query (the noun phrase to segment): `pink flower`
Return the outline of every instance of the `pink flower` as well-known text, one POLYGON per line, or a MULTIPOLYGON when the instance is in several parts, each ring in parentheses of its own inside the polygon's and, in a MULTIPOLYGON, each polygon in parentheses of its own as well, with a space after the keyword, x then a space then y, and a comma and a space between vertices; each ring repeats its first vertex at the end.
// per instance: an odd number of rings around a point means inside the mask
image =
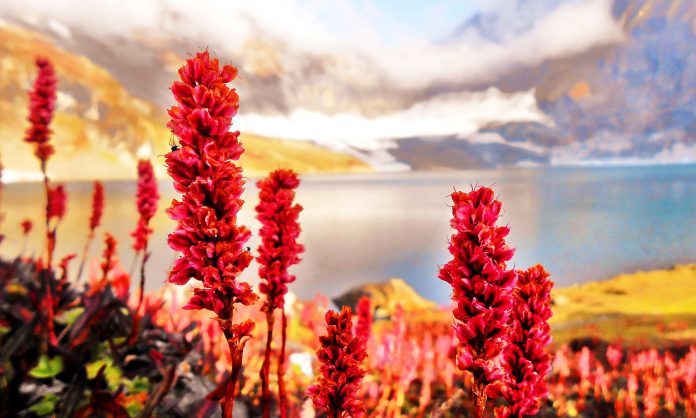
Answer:
POLYGON ((159 196, 157 186, 157 182, 151 162, 148 160, 138 160, 138 182, 136 195, 137 207, 140 216, 138 222, 136 229, 131 234, 134 238, 133 248, 136 252, 143 250, 147 247, 147 242, 152 232, 152 228, 150 228, 149 223, 156 213, 159 196))
POLYGON ((356 397, 365 373, 360 366, 366 355, 364 341, 352 333, 351 312, 349 307, 344 306, 340 313, 333 311, 327 311, 325 318, 327 335, 320 337, 321 348, 316 352, 320 363, 320 373, 316 383, 308 388, 307 393, 312 399, 316 408, 327 413, 328 418, 335 418, 348 417, 357 418, 363 416, 365 411, 362 402, 356 397))
POLYGON ((29 118, 30 126, 27 131, 25 137, 26 142, 35 144, 35 154, 40 161, 44 164, 55 151, 49 141, 51 133, 49 126, 52 121, 56 99, 57 84, 57 80, 52 63, 48 59, 42 58, 37 58, 36 63, 38 71, 33 90, 29 93, 29 118))
POLYGON ((623 353, 620 348, 610 344, 607 348, 606 354, 607 360, 613 369, 617 370, 621 364, 623 357, 623 353))
POLYGON ((498 361, 507 343, 507 324, 512 302, 512 291, 518 275, 512 270, 506 269, 506 263, 512 256, 514 251, 506 245, 505 238, 509 232, 509 228, 495 226, 502 207, 490 188, 478 187, 468 193, 456 192, 451 195, 453 201, 451 226, 456 230, 450 241, 449 249, 454 258, 440 269, 439 277, 451 285, 453 290, 452 299, 456 304, 454 311, 456 334, 460 344, 456 363, 459 369, 471 372, 474 378, 475 416, 482 416, 485 406, 486 392, 489 386, 500 381, 504 375, 498 361))
POLYGON ((514 294, 514 303, 510 318, 510 340, 503 357, 502 365, 506 372, 506 377, 501 393, 508 405, 496 409, 496 417, 518 417, 537 414, 539 407, 539 400, 547 395, 548 391, 545 379, 551 370, 551 357, 545 350, 551 339, 548 321, 552 314, 550 307, 552 283, 549 279, 549 275, 540 264, 525 271, 518 271, 518 279, 514 294))
POLYGON ((181 200, 174 200, 167 213, 177 224, 176 230, 169 235, 168 243, 173 250, 183 253, 170 271, 168 281, 182 286, 193 279, 201 282, 202 287, 196 289, 185 309, 206 309, 214 312, 227 340, 232 358, 231 379, 221 404, 224 418, 232 417, 237 378, 241 365, 244 346, 255 324, 249 320, 239 325, 232 322, 236 304, 249 305, 254 303, 258 298, 249 285, 238 280, 239 276, 252 260, 250 253, 243 250, 251 232, 245 227, 237 225, 237 214, 243 203, 240 197, 244 186, 241 168, 232 163, 241 156, 243 149, 238 140, 239 132, 229 132, 234 117, 240 102, 235 91, 226 85, 236 77, 237 70, 231 65, 220 66, 217 59, 210 59, 207 50, 188 60, 178 73, 181 78, 170 86, 178 105, 169 109, 170 121, 167 125, 179 139, 179 147, 166 155, 167 170, 174 181, 174 189, 183 195, 181 200))

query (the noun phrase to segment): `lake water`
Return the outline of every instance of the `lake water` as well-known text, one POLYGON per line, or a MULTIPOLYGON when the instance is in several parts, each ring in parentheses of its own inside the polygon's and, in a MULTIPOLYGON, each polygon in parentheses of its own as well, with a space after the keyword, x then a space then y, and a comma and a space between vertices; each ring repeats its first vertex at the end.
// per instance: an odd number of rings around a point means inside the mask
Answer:
MULTIPOLYGON (((448 261, 447 243, 450 232, 449 195, 453 189, 469 190, 471 184, 493 185, 503 204, 503 221, 512 229, 508 242, 517 249, 513 264, 522 269, 539 262, 546 266, 558 286, 609 278, 619 273, 667 267, 696 260, 696 165, 676 165, 670 166, 604 168, 524 168, 427 174, 417 173, 305 178, 296 198, 306 208, 301 216, 303 231, 301 239, 306 246, 303 263, 293 268, 299 279, 290 288, 301 298, 311 298, 318 292, 333 296, 362 283, 384 281, 393 277, 402 277, 424 296, 445 303, 449 295, 449 286, 437 279, 437 267, 448 261)), ((5 256, 17 255, 21 247, 19 221, 25 218, 33 219, 36 225, 28 247, 35 250, 42 246, 42 192, 39 184, 11 184, 6 187, 4 206, 6 217, 3 232, 8 236, 0 251, 5 256)), ((101 232, 110 231, 120 240, 119 253, 127 269, 133 260, 130 233, 136 223, 135 182, 106 183, 107 201, 101 232)), ((59 229, 57 254, 80 252, 84 243, 91 206, 91 183, 69 183, 68 215, 59 229)), ((166 235, 174 227, 161 210, 153 224, 155 232, 151 240, 152 255, 148 268, 148 288, 160 286, 174 257, 166 244, 166 235)), ((254 181, 250 180, 240 221, 257 233, 259 225, 254 218, 254 207, 257 201, 254 181)), ((160 208, 164 208, 175 194, 169 181, 162 181, 160 208)), ((91 253, 96 256, 101 253, 102 243, 95 240, 91 253)), ((247 280, 255 281, 255 265, 243 275, 247 280)), ((253 239, 250 245, 255 249, 259 240, 253 239)))

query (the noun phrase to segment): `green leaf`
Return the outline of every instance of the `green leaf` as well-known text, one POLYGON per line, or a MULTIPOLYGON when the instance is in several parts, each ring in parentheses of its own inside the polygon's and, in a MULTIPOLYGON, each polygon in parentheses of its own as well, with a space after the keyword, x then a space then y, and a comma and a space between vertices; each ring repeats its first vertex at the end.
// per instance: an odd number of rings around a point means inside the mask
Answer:
POLYGON ((87 375, 88 379, 94 379, 101 368, 107 364, 106 360, 101 359, 103 360, 98 360, 88 364, 86 366, 87 375))
POLYGON ((62 324, 66 325, 70 325, 74 323, 80 315, 84 313, 84 307, 78 307, 71 309, 64 312, 58 317, 57 316, 56 321, 62 324))
POLYGON ((142 409, 142 405, 140 405, 136 403, 128 403, 130 404, 126 405, 126 410, 130 418, 131 417, 137 417, 139 413, 140 413, 142 409))
POLYGON ((59 398, 56 394, 48 393, 37 403, 31 406, 29 410, 40 416, 47 415, 51 414, 54 410, 59 398))
POLYGON ((50 378, 55 376, 60 373, 63 369, 63 361, 61 357, 57 356, 51 359, 49 359, 46 355, 42 355, 39 360, 39 363, 34 368, 30 370, 29 374, 33 377, 38 378, 50 378))
POLYGON ((87 377, 92 380, 98 373, 103 366, 107 366, 105 368, 104 375, 110 388, 113 389, 117 388, 120 383, 121 378, 122 374, 120 369, 116 366, 114 366, 111 358, 107 358, 105 359, 97 360, 93 362, 86 365, 87 377))
POLYGON ((126 388, 129 394, 133 394, 143 392, 147 392, 150 390, 150 386, 149 379, 144 377, 140 376, 132 380, 126 379, 122 379, 122 382, 126 388))
POLYGON ((8 333, 10 330, 10 328, 8 327, 0 326, 0 335, 4 335, 8 333))

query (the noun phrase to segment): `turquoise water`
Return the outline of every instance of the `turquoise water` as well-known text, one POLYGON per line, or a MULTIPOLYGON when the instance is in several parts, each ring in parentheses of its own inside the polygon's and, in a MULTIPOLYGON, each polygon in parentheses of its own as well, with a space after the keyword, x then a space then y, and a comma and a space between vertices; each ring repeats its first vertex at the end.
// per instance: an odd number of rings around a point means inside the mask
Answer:
MULTIPOLYGON (((305 178, 297 199, 305 208, 301 218, 306 249, 303 263, 293 269, 299 278, 291 289, 301 298, 308 298, 319 292, 334 296, 360 283, 384 281, 392 277, 402 277, 424 296, 445 303, 449 294, 448 286, 437 279, 437 266, 448 262, 447 242, 450 234, 448 196, 454 188, 467 191, 471 184, 493 185, 503 203, 503 221, 512 229, 509 242, 517 251, 513 261, 521 269, 535 263, 543 263, 551 273, 558 286, 609 278, 620 273, 667 267, 696 260, 696 165, 634 167, 530 168, 429 174, 417 173, 305 178)), ((135 224, 134 182, 114 182, 106 185, 107 199, 103 230, 111 231, 120 241, 120 255, 127 269, 132 263, 129 234, 135 224)), ((2 254, 14 256, 22 247, 17 223, 26 216, 39 221, 42 202, 39 184, 20 185, 7 185, 4 206, 7 217, 4 230, 9 237, 2 247, 2 254)), ((69 199, 68 215, 59 231, 58 253, 79 252, 84 243, 90 208, 91 184, 72 183, 68 185, 69 199)), ((154 223, 155 233, 152 239, 153 255, 148 268, 148 288, 159 287, 174 256, 166 246, 166 235, 174 226, 161 211, 154 223)), ((254 219, 255 191, 251 179, 240 221, 257 231, 259 226, 254 219)), ((41 245, 40 221, 36 223, 28 248, 35 249, 41 245)), ((175 195, 168 182, 163 181, 161 207, 175 195)), ((244 276, 255 282, 253 265, 244 276)), ((96 257, 102 246, 95 242, 91 251, 96 257)), ((259 242, 254 239, 250 244, 254 249, 259 242)))

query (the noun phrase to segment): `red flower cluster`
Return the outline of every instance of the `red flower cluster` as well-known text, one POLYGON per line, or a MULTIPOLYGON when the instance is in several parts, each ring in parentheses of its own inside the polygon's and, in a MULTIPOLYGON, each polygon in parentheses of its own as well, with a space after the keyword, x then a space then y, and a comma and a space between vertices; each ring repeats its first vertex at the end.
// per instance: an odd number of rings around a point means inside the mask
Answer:
POLYGON ((550 308, 552 282, 542 265, 536 265, 525 271, 518 271, 518 279, 514 294, 514 303, 509 322, 510 326, 509 343, 504 354, 502 364, 508 374, 500 393, 509 404, 496 409, 496 417, 519 417, 536 414, 539 409, 539 400, 548 394, 546 379, 551 370, 551 357, 544 349, 551 341, 548 319, 553 315, 550 308))
POLYGON ((177 224, 177 229, 169 235, 168 243, 173 250, 182 252, 183 256, 176 261, 168 279, 172 283, 185 285, 191 278, 202 282, 202 287, 194 290, 194 294, 185 309, 204 309, 214 311, 227 339, 233 361, 233 369, 225 398, 222 402, 223 416, 231 418, 237 376, 241 367, 243 348, 254 327, 253 321, 233 324, 234 304, 252 305, 258 298, 248 283, 239 281, 238 277, 252 260, 251 254, 243 249, 251 234, 246 227, 237 225, 237 214, 243 202, 240 198, 244 184, 242 169, 232 162, 241 156, 243 149, 238 139, 240 132, 229 132, 233 117, 238 110, 239 100, 237 93, 226 85, 236 77, 237 71, 231 64, 220 67, 218 59, 210 59, 207 50, 188 60, 178 72, 181 80, 173 83, 171 89, 178 104, 168 111, 171 119, 167 125, 180 140, 179 147, 166 155, 166 162, 176 190, 183 194, 181 201, 174 200, 167 213, 177 224))
POLYGON ((319 337, 321 346, 317 353, 320 364, 320 375, 315 383, 308 388, 307 393, 312 399, 315 407, 327 413, 328 418, 350 417, 355 418, 363 416, 365 411, 362 401, 356 398, 365 373, 361 366, 362 361, 366 358, 365 344, 363 339, 352 334, 351 308, 344 306, 340 313, 329 310, 325 315, 327 335, 319 337))
POLYGON ((297 219, 303 207, 298 204, 294 204, 295 190, 300 182, 297 173, 291 170, 278 169, 274 171, 266 178, 257 183, 260 201, 256 208, 257 218, 262 225, 259 233, 262 241, 258 249, 259 254, 256 259, 259 264, 259 274, 261 281, 259 288, 260 292, 268 295, 264 306, 267 311, 271 311, 284 305, 284 297, 288 290, 287 285, 295 280, 295 276, 288 273, 288 267, 300 261, 299 255, 305 248, 296 242, 301 230, 297 219))
POLYGON ((477 416, 481 416, 485 407, 486 392, 490 385, 499 382, 503 376, 498 360, 507 342, 507 324, 512 302, 512 292, 517 276, 514 270, 506 270, 506 262, 511 259, 514 250, 508 247, 505 240, 510 228, 495 226, 502 206, 490 188, 478 187, 468 193, 456 192, 451 195, 453 201, 451 226, 457 231, 450 240, 449 249, 454 258, 440 269, 439 278, 450 284, 453 290, 452 299, 456 304, 454 311, 456 334, 460 343, 457 364, 459 369, 471 372, 474 379, 473 391, 475 395, 477 416))
POLYGON ((103 184, 99 181, 95 181, 94 184, 92 199, 92 210, 90 218, 90 223, 89 228, 92 233, 100 225, 104 207, 104 191, 103 184))
POLYGON ((48 188, 48 196, 46 212, 47 216, 47 220, 50 222, 51 219, 55 219, 59 221, 64 217, 66 210, 66 194, 64 186, 61 184, 54 187, 48 188))
POLYGON ((29 93, 29 107, 30 113, 28 118, 30 125, 26 133, 25 138, 26 142, 35 144, 35 156, 44 164, 54 152, 52 145, 48 142, 50 137, 51 131, 49 125, 52 119, 56 100, 57 80, 53 66, 49 60, 44 58, 38 58, 36 61, 38 72, 34 85, 34 89, 29 93))
POLYGON ((288 290, 288 284, 294 281, 296 277, 288 273, 288 268, 300 261, 299 255, 305 248, 296 242, 301 230, 297 219, 303 207, 294 203, 295 189, 301 184, 297 174, 291 170, 278 169, 270 173, 268 177, 258 182, 260 204, 256 206, 257 218, 262 224, 259 234, 262 240, 258 250, 259 276, 261 280, 259 291, 267 296, 264 305, 268 328, 266 347, 261 373, 263 397, 263 417, 270 417, 270 400, 269 381, 270 355, 274 321, 273 312, 280 307, 282 311, 282 340, 278 366, 278 380, 281 416, 285 418, 287 411, 284 375, 287 320, 284 309, 284 298, 288 290))
POLYGON ((157 182, 151 162, 148 160, 138 160, 138 180, 136 196, 137 202, 137 207, 140 217, 136 229, 131 234, 134 238, 133 249, 137 252, 145 249, 149 238, 153 229, 149 227, 149 223, 156 213, 159 196, 157 186, 157 182))
POLYGON ((363 341, 367 344, 371 336, 373 319, 373 315, 371 301, 367 296, 363 296, 358 301, 356 309, 357 322, 355 332, 357 336, 363 339, 363 341))
POLYGON ((104 240, 105 246, 103 253, 103 260, 101 264, 102 274, 102 280, 106 280, 110 271, 115 267, 116 263, 116 250, 117 242, 115 238, 110 234, 106 232, 104 240))

